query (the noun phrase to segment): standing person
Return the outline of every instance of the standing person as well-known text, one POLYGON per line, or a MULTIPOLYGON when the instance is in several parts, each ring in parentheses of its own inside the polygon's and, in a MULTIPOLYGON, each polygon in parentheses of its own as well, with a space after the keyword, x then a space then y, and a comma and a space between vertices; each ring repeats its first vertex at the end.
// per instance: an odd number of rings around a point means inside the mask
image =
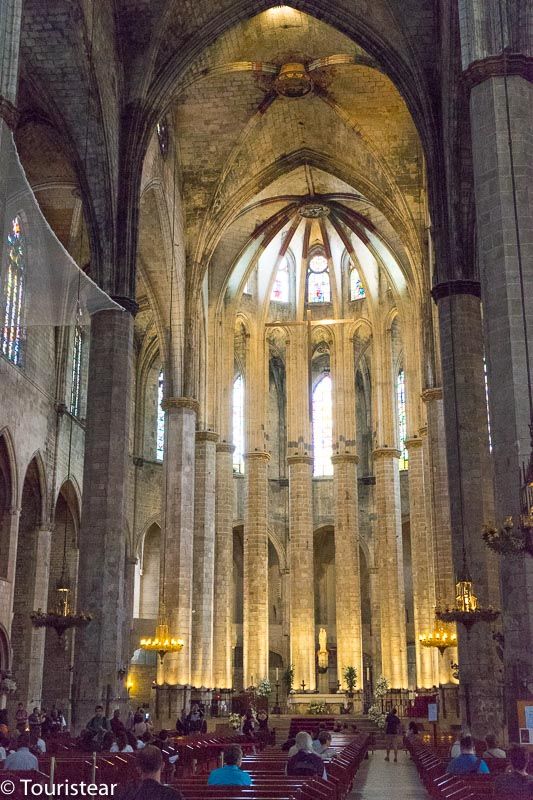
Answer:
POLYGON ((401 721, 397 715, 397 709, 393 708, 391 712, 387 715, 385 723, 386 745, 386 755, 385 760, 390 762, 390 752, 392 748, 394 752, 394 762, 397 762, 398 758, 398 750, 400 745, 401 733, 401 721))
POLYGON ((469 735, 461 738, 460 744, 461 750, 461 754, 451 760, 447 768, 447 773, 456 775, 467 774, 488 774, 490 771, 487 765, 483 759, 476 756, 474 742, 472 737, 469 735))
POLYGON ((27 712, 22 703, 18 703, 17 709, 15 714, 16 726, 17 730, 21 733, 25 731, 27 726, 28 718, 27 712))
POLYGON ((161 784, 161 771, 163 763, 162 751, 152 745, 148 745, 137 754, 137 762, 140 773, 140 781, 126 787, 115 796, 119 800, 184 800, 183 795, 175 789, 161 784))
POLYGON ((510 798, 516 798, 516 800, 531 800, 533 797, 533 778, 527 771, 529 758, 529 754, 524 748, 517 746, 513 746, 510 750, 508 755, 511 767, 511 771, 497 776, 493 785, 493 797, 498 798, 504 796, 510 798))
POLYGON ((97 705, 95 708, 95 714, 87 724, 86 729, 90 735, 93 744, 97 746, 98 750, 101 745, 105 733, 110 730, 109 722, 105 716, 103 706, 97 705))
POLYGON ((201 733, 203 728, 203 715, 201 710, 198 704, 194 703, 191 708, 191 712, 187 715, 186 720, 187 723, 186 728, 188 734, 195 733, 201 733))
POLYGON ((42 722, 42 718, 40 710, 38 707, 34 707, 32 713, 28 717, 28 721, 30 736, 33 731, 40 731, 41 726, 42 722))
POLYGON ((208 786, 251 786, 251 777, 249 773, 241 769, 243 754, 241 747, 237 745, 231 745, 224 749, 224 766, 211 771, 208 780, 208 786))
POLYGON ((255 722, 252 709, 251 708, 247 710, 243 721, 242 730, 243 735, 247 736, 250 738, 254 738, 255 722))
POLYGON ((124 725, 120 718, 120 709, 115 709, 112 717, 110 723, 110 728, 116 736, 120 732, 125 730, 124 725))

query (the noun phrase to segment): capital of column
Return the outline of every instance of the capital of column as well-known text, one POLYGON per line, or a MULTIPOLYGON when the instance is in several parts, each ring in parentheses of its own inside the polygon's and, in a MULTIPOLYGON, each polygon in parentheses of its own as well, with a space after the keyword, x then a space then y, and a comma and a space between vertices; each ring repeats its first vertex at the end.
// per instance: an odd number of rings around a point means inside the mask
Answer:
POLYGON ((401 451, 395 448, 389 447, 381 447, 373 450, 373 459, 389 457, 398 459, 401 457, 401 451))
POLYGON ((359 464, 359 457, 355 454, 343 453, 339 453, 341 454, 336 454, 331 457, 331 460, 333 465, 345 463, 350 463, 359 464))
POLYGON ((293 455, 287 457, 287 463, 289 466, 295 464, 304 464, 313 465, 313 457, 306 455, 293 455))
POLYGON ((139 310, 139 306, 137 302, 133 299, 125 296, 118 295, 114 295, 110 298, 119 305, 125 310, 135 317, 139 310))
POLYGON ((196 431, 196 442, 211 442, 215 443, 218 442, 218 435, 216 432, 207 430, 205 431, 196 431))
POLYGON ((405 445, 408 450, 413 450, 422 447, 423 443, 421 438, 415 436, 405 440, 405 445))
POLYGON ((520 53, 504 52, 497 54, 488 56, 485 58, 473 61, 463 73, 462 79, 466 88, 470 90, 475 86, 491 78, 500 77, 516 76, 521 77, 529 82, 533 82, 533 57, 520 53))
POLYGON ((6 98, 0 95, 0 118, 4 120, 10 130, 14 131, 17 125, 20 115, 18 109, 6 98))
POLYGON ((244 459, 248 461, 258 460, 259 461, 263 460, 266 461, 270 461, 271 457, 269 452, 263 451, 252 451, 244 455, 244 459))
POLYGON ((235 445, 225 442, 217 442, 216 447, 216 453, 228 453, 233 454, 235 450, 235 445))
POLYGON ((199 409, 199 403, 195 398, 189 397, 167 397, 162 402, 161 406, 164 411, 172 411, 185 408, 198 413, 199 409))
POLYGON ((427 437, 428 432, 428 428, 427 424, 422 426, 419 429, 419 437, 423 438, 427 437))
POLYGON ((435 303, 454 295, 472 295, 478 298, 481 297, 480 281, 458 279, 441 282, 434 285, 431 291, 432 296, 435 303))
POLYGON ((443 392, 442 387, 425 388, 421 393, 421 398, 423 402, 430 402, 434 400, 441 400, 443 396, 443 392))

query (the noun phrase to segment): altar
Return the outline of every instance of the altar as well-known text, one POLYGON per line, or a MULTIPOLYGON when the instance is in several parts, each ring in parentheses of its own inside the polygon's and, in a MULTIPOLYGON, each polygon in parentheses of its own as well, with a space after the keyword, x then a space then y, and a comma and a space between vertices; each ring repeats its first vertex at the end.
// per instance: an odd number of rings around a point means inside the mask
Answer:
POLYGON ((361 715, 363 710, 363 703, 362 692, 356 691, 353 697, 349 697, 344 693, 304 692, 292 692, 287 699, 288 707, 288 713, 294 715, 311 715, 316 714, 337 716, 342 714, 361 715))

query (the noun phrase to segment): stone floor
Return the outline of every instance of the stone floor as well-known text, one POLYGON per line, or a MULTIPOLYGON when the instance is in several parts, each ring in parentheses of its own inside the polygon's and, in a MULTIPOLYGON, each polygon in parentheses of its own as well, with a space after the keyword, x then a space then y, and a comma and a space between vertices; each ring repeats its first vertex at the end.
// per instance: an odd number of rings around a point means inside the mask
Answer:
POLYGON ((429 797, 419 780, 414 764, 403 751, 399 756, 398 763, 384 761, 384 751, 376 751, 373 755, 369 755, 369 759, 364 761, 357 774, 353 791, 349 796, 350 800, 425 800, 429 797))

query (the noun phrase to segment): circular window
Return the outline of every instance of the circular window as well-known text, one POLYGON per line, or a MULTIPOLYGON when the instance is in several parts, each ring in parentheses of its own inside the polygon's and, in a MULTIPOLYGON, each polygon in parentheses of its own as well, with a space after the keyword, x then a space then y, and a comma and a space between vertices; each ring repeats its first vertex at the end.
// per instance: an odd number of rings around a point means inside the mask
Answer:
POLYGON ((314 255, 310 260, 309 265, 309 269, 314 273, 321 273, 326 271, 328 267, 328 263, 326 257, 323 255, 314 255))

